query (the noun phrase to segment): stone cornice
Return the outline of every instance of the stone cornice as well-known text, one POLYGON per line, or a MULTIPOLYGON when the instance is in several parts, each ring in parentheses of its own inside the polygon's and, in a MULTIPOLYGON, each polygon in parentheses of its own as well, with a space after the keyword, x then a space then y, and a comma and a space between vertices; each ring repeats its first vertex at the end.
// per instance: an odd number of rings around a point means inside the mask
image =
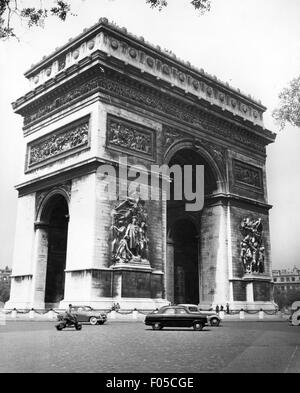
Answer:
POLYGON ((244 204, 248 206, 252 206, 262 210, 263 211, 269 211, 273 206, 267 203, 254 199, 241 196, 236 194, 230 193, 221 193, 217 194, 213 194, 207 197, 207 203, 213 205, 213 204, 217 204, 219 203, 227 205, 229 202, 231 205, 240 204, 244 204))
POLYGON ((28 194, 36 192, 57 185, 65 184, 66 182, 71 180, 74 178, 96 172, 98 167, 103 164, 108 162, 95 157, 87 160, 82 161, 78 163, 56 171, 25 182, 17 185, 15 188, 18 191, 19 197, 28 194))
POLYGON ((170 95, 168 89, 157 89, 154 84, 144 84, 140 81, 103 67, 93 62, 94 66, 83 73, 63 84, 27 105, 21 107, 16 111, 24 116, 24 132, 33 125, 94 93, 104 93, 103 99, 108 96, 123 100, 134 105, 146 106, 149 113, 157 113, 169 118, 189 125, 205 131, 217 137, 221 137, 254 149, 264 154, 264 146, 274 141, 275 137, 273 133, 258 126, 250 126, 249 122, 239 122, 237 117, 222 111, 218 112, 210 105, 206 107, 200 102, 187 96, 182 97, 177 94, 170 95))
POLYGON ((201 70, 192 67, 190 63, 181 62, 175 55, 146 43, 143 38, 138 38, 128 33, 126 29, 120 28, 103 18, 94 26, 84 32, 51 55, 44 59, 25 74, 30 79, 32 86, 32 91, 14 103, 15 110, 26 100, 43 92, 45 86, 56 84, 66 75, 76 71, 98 51, 105 53, 107 57, 139 70, 146 77, 150 75, 156 78, 158 86, 166 83, 175 91, 179 89, 185 93, 219 108, 223 111, 227 111, 242 119, 249 121, 251 124, 263 126, 263 120, 262 115, 266 108, 258 102, 225 84, 201 70))

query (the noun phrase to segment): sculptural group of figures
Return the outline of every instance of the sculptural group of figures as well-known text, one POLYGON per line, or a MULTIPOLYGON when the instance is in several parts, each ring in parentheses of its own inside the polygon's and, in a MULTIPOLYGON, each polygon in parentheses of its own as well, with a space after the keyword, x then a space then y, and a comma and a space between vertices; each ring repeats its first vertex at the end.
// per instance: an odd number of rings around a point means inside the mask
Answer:
POLYGON ((116 206, 112 213, 113 222, 111 228, 111 244, 112 260, 116 263, 127 263, 133 260, 137 261, 148 260, 148 250, 147 223, 147 214, 144 205, 146 203, 139 198, 136 199, 132 198, 128 198, 116 206))
POLYGON ((263 246, 262 235, 263 227, 261 222, 261 218, 254 220, 248 218, 244 218, 241 224, 241 231, 244 237, 241 243, 241 254, 240 254, 244 269, 246 273, 264 273, 264 257, 265 249, 263 246))

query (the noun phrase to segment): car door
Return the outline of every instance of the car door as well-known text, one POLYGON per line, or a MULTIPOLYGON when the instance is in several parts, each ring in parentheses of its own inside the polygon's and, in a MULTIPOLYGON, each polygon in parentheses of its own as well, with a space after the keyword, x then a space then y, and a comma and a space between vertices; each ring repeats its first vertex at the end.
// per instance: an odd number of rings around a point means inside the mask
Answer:
POLYGON ((176 311, 176 320, 177 326, 183 327, 187 327, 191 326, 191 319, 190 315, 185 308, 177 308, 176 311))
POLYGON ((84 310, 83 307, 78 307, 77 310, 77 314, 78 322, 85 322, 87 321, 86 316, 86 315, 83 310, 84 310))
POLYGON ((162 315, 162 321, 163 326, 172 327, 172 326, 176 326, 176 315, 175 308, 169 308, 165 309, 162 315))

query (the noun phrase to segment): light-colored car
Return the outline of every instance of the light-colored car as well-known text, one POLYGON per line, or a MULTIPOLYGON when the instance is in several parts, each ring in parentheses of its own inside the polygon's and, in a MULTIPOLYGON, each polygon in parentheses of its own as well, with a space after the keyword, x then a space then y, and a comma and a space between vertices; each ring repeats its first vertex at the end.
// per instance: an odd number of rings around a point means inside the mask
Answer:
POLYGON ((198 305, 192 304, 179 304, 179 306, 183 306, 187 307, 190 312, 199 313, 199 312, 203 315, 207 316, 208 323, 212 326, 219 326, 221 321, 221 319, 218 314, 217 314, 213 311, 204 311, 200 309, 198 305))
POLYGON ((99 311, 93 309, 92 307, 88 306, 72 306, 71 310, 72 314, 76 316, 79 323, 80 322, 87 322, 91 324, 92 325, 103 324, 107 321, 107 317, 106 313, 99 311))

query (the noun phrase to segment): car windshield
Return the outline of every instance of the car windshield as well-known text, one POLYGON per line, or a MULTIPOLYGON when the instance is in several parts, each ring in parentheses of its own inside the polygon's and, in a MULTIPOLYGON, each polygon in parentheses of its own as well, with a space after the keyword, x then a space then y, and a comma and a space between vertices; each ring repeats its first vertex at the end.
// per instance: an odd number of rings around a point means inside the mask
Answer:
POLYGON ((83 309, 86 311, 90 311, 93 309, 89 306, 85 306, 83 309))

